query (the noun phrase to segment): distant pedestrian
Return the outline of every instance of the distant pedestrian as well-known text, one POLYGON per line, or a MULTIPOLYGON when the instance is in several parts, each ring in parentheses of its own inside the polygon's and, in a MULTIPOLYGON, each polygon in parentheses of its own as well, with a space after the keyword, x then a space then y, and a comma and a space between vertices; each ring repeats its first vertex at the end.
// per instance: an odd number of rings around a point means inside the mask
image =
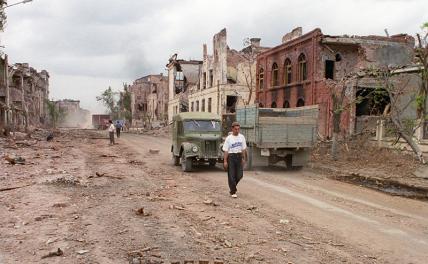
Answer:
POLYGON ((116 129, 112 121, 113 120, 109 120, 109 129, 108 127, 110 141, 110 145, 114 145, 115 144, 114 137, 115 129, 116 129))
POLYGON ((223 146, 224 156, 224 168, 228 173, 228 183, 231 197, 237 198, 237 186, 239 182, 243 176, 243 168, 247 160, 247 149, 246 140, 244 136, 240 132, 240 124, 237 122, 232 122, 232 133, 227 136, 223 146))
POLYGON ((122 125, 119 119, 118 121, 117 119, 116 124, 116 130, 117 138, 120 138, 120 134, 122 127, 122 125))

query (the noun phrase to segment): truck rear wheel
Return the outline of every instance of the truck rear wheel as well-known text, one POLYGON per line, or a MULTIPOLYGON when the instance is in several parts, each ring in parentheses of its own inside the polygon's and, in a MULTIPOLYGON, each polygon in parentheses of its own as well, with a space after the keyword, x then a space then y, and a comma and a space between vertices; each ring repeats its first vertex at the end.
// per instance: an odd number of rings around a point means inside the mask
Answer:
POLYGON ((286 155, 285 160, 286 165, 287 169, 292 169, 292 155, 288 154, 290 155, 286 155))
POLYGON ((183 155, 181 159, 181 161, 182 171, 187 172, 188 172, 192 171, 193 163, 193 159, 188 157, 187 158, 183 155))
POLYGON ((217 161, 214 159, 210 159, 209 161, 209 165, 210 167, 214 167, 215 166, 217 161))

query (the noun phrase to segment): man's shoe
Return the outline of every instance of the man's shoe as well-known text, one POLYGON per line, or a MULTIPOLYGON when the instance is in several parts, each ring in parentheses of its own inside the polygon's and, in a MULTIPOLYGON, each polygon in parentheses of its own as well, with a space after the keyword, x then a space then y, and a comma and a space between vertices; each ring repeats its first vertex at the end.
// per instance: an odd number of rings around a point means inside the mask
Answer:
POLYGON ((231 197, 233 198, 237 198, 238 197, 237 194, 232 194, 231 197))

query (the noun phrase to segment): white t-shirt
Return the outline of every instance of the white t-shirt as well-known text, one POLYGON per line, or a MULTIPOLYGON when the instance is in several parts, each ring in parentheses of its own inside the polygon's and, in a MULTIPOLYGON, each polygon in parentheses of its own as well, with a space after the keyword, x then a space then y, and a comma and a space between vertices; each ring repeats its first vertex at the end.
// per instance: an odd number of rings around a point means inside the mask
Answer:
POLYGON ((235 136, 232 134, 231 134, 227 136, 223 146, 223 151, 227 151, 229 153, 240 153, 247 148, 245 137, 241 134, 239 134, 236 136, 235 136))
POLYGON ((115 128, 114 124, 110 124, 110 125, 108 129, 109 132, 115 132, 115 128))

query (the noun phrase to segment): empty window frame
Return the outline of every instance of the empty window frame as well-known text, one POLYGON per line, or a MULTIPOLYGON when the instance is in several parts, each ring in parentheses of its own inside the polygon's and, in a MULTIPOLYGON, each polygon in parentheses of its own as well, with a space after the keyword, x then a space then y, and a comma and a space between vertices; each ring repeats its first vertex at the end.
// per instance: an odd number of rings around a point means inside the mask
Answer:
POLYGON ((326 60, 325 63, 325 78, 328 79, 334 79, 334 72, 335 62, 332 60, 326 60))
POLYGON ((272 68, 272 77, 271 86, 274 87, 279 85, 278 77, 279 71, 278 65, 275 63, 273 63, 272 68))
POLYGON ((209 70, 209 87, 213 87, 213 70, 211 70, 213 69, 209 70))
POLYGON ((196 101, 196 112, 199 112, 199 101, 196 101))
POLYGON ((301 107, 305 105, 304 99, 300 98, 301 99, 298 99, 296 106, 297 107, 301 107))
POLYGON ((299 73, 299 81, 303 81, 307 79, 307 63, 305 55, 303 53, 298 57, 299 73))
POLYGON ((212 111, 212 98, 208 98, 208 105, 207 109, 208 107, 208 112, 211 113, 212 111))
POLYGON ((288 100, 285 100, 283 106, 283 108, 290 108, 290 104, 288 100))
POLYGON ((205 71, 203 74, 203 89, 206 89, 207 84, 206 86, 207 82, 207 75, 205 71))
POLYGON ((202 99, 201 104, 201 111, 204 112, 205 112, 205 99, 202 99))
POLYGON ((287 85, 291 83, 292 81, 292 69, 291 60, 287 58, 285 61, 284 66, 284 84, 287 85))
POLYGON ((259 90, 263 90, 264 88, 264 69, 262 68, 260 68, 259 73, 259 90))

